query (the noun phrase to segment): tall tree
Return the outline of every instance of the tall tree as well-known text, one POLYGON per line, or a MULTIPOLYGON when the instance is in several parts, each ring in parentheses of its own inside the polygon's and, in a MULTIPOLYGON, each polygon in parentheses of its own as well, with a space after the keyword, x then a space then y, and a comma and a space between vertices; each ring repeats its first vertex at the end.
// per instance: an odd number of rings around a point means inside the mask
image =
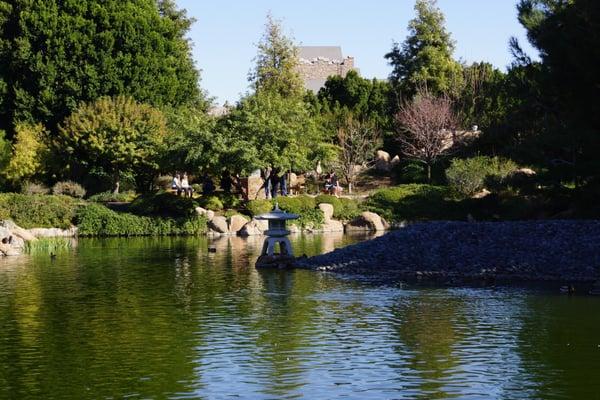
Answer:
POLYGON ((82 101, 89 102, 103 96, 128 95, 139 101, 157 106, 196 103, 204 101, 198 85, 199 75, 192 60, 189 41, 185 37, 192 21, 169 0, 83 0, 73 1, 51 0, 0 0, 0 122, 0 129, 11 131, 17 121, 41 122, 52 132, 82 101))
POLYGON ((266 91, 278 94, 285 97, 301 95, 304 91, 302 82, 296 68, 298 61, 297 52, 297 48, 292 39, 284 35, 281 21, 274 19, 269 13, 263 36, 258 44, 258 53, 255 59, 256 65, 254 69, 249 75, 249 80, 256 91, 266 91))
POLYGON ((402 91, 404 96, 413 96, 419 87, 426 87, 431 93, 446 93, 457 86, 456 81, 461 79, 461 66, 451 57, 454 50, 454 44, 444 26, 445 20, 444 15, 438 7, 436 0, 417 0, 415 6, 416 16, 409 24, 409 35, 402 44, 394 43, 393 48, 385 57, 393 68, 390 78, 392 82, 398 90, 402 91))
POLYGON ((530 87, 539 88, 536 102, 542 106, 542 112, 535 117, 540 120, 560 121, 543 129, 540 139, 547 143, 552 143, 552 151, 547 154, 552 161, 560 161, 559 165, 571 165, 576 176, 583 178, 587 176, 600 176, 600 163, 597 156, 600 146, 600 81, 597 71, 600 64, 600 2, 591 0, 522 0, 518 4, 519 20, 526 29, 529 41, 539 51, 541 62, 533 62, 523 55, 517 43, 513 40, 513 50, 519 55, 517 69, 538 69, 534 82, 528 82, 530 87))

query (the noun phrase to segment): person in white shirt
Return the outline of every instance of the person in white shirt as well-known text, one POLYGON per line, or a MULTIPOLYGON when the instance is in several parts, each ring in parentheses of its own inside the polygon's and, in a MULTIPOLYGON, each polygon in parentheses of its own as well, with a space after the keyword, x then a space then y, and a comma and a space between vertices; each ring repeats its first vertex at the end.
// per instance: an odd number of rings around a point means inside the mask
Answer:
POLYGON ((192 197, 193 190, 191 186, 189 184, 188 178, 186 173, 184 173, 184 174, 181 181, 181 188, 184 194, 184 196, 192 197))

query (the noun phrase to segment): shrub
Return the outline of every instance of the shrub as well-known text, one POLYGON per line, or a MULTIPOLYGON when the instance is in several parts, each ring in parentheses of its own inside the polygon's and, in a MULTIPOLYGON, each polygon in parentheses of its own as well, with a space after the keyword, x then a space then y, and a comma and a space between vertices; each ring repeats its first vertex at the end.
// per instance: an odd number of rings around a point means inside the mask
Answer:
POLYGON ((246 207, 249 212, 252 216, 255 216, 269 212, 273 209, 273 205, 270 200, 262 199, 258 199, 256 200, 252 200, 247 203, 246 207))
POLYGON ((288 197, 278 197, 272 202, 277 202, 281 210, 292 213, 301 215, 306 212, 314 209, 317 205, 315 198, 309 196, 303 195, 304 196, 288 197))
POLYGON ((170 235, 198 235, 206 232, 206 228, 207 222, 204 216, 193 215, 186 218, 170 218, 139 216, 127 213, 118 213, 98 204, 89 204, 79 209, 77 216, 78 234, 82 236, 147 236, 170 235))
POLYGON ((77 183, 72 181, 64 181, 58 182, 53 186, 52 191, 53 195, 64 195, 76 198, 83 198, 86 193, 85 189, 77 183))
POLYGON ((70 227, 75 216, 76 210, 78 203, 75 199, 67 196, 37 195, 29 195, 9 193, 0 194, 0 214, 5 218, 10 218, 18 225, 24 228, 35 228, 33 227, 48 228, 55 227, 64 229, 70 227))
POLYGON ((300 218, 290 223, 295 224, 303 229, 308 228, 318 229, 323 225, 324 221, 324 216, 323 212, 319 209, 312 208, 314 209, 307 209, 303 211, 299 214, 300 218))
POLYGON ((446 177, 450 186, 454 193, 466 197, 470 197, 484 189, 487 186, 491 188, 497 189, 513 171, 519 167, 512 161, 496 157, 479 156, 467 159, 454 159, 449 167, 446 171, 446 177))
POLYGON ((188 217, 195 213, 195 209, 198 205, 193 199, 185 197, 173 195, 172 193, 164 192, 159 192, 159 193, 144 195, 137 197, 130 205, 129 210, 133 213, 138 215, 151 216, 188 217))
POLYGON ((32 255, 48 255, 54 253, 54 254, 70 250, 73 246, 73 241, 69 238, 65 238, 60 237, 56 238, 39 238, 38 240, 25 242, 25 253, 32 255))
POLYGON ((448 219, 465 218, 459 211, 455 202, 447 200, 448 191, 446 187, 420 184, 409 184, 380 190, 371 195, 365 204, 367 209, 376 213, 391 221, 410 220, 448 219))
POLYGON ((101 203, 114 202, 129 202, 135 198, 135 192, 130 191, 126 192, 115 193, 112 191, 107 191, 105 192, 101 192, 89 197, 88 201, 101 203))
POLYGON ((350 220, 354 218, 360 214, 361 210, 358 202, 355 200, 347 198, 340 198, 330 195, 321 194, 315 198, 315 202, 318 206, 318 204, 325 203, 333 205, 334 209, 334 213, 333 215, 335 219, 346 221, 350 220))
POLYGON ((49 193, 50 189, 44 185, 40 183, 30 182, 26 182, 22 185, 21 189, 21 193, 23 194, 30 195, 44 195, 49 193))
POLYGON ((198 201, 200 206, 206 209, 214 211, 220 211, 224 209, 224 207, 223 203, 219 197, 215 195, 212 195, 208 196, 204 196, 198 201))

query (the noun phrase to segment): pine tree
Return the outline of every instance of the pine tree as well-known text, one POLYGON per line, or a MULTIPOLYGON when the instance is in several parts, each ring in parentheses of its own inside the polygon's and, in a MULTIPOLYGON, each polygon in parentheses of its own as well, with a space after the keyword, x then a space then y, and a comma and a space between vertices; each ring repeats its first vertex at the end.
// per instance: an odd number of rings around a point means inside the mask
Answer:
POLYGON ((438 7, 436 0, 417 0, 415 6, 416 16, 409 24, 409 35, 403 44, 394 43, 391 52, 385 55, 393 69, 390 78, 395 87, 406 95, 411 96, 415 94, 418 88, 425 86, 430 93, 447 93, 460 86, 461 72, 461 66, 451 57, 454 50, 454 44, 444 26, 445 20, 444 15, 438 7))
POLYGON ((296 69, 298 61, 297 48, 292 39, 286 36, 283 32, 281 22, 275 19, 269 14, 267 18, 264 35, 258 45, 258 53, 256 59, 256 67, 249 75, 249 80, 256 91, 266 91, 278 94, 285 97, 294 96, 300 96, 303 92, 303 86, 299 75, 296 69))

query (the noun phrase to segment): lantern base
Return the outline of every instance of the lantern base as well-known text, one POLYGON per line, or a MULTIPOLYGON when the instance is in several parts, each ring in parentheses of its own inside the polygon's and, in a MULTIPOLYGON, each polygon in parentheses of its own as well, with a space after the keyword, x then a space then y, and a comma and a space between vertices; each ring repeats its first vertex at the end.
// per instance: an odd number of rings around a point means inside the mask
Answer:
POLYGON ((256 268, 288 268, 293 266, 294 259, 291 243, 287 237, 267 237, 264 242, 261 254, 256 263, 256 268), (279 253, 275 253, 276 244, 279 244, 279 253))

